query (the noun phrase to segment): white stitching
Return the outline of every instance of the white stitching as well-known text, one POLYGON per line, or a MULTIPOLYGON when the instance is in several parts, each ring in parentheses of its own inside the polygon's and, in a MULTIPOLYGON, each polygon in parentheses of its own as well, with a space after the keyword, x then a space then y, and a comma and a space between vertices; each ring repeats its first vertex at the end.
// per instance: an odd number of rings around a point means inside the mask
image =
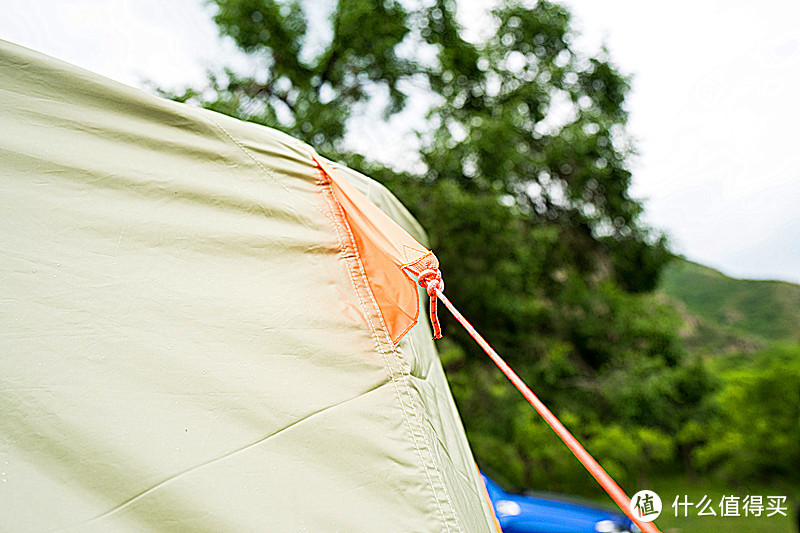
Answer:
MULTIPOLYGON (((444 494, 448 504, 453 514, 458 530, 463 532, 456 512, 449 494, 446 483, 445 483, 441 472, 434 457, 434 447, 425 437, 426 433, 424 427, 423 427, 421 418, 414 405, 413 399, 411 399, 410 406, 415 418, 418 422, 418 424, 422 437, 426 442, 430 455, 431 462, 439 480, 444 490, 444 494)), ((383 329, 386 333, 385 335, 389 345, 393 347, 391 351, 394 354, 399 366, 400 356, 393 342, 388 333, 388 329, 382 316, 379 311, 378 315, 380 319, 383 329)), ((407 395, 412 398, 411 390, 407 380, 403 380, 407 395)), ((374 305, 378 305, 374 298, 371 291, 367 292, 370 296, 374 305)), ((401 371, 402 375, 410 376, 410 371, 401 371)), ((423 466, 427 472, 428 467, 423 462, 423 466)), ((437 507, 438 505, 441 512, 442 510, 437 498, 437 507)), ((429 482, 433 482, 428 474, 429 482)), ((421 451, 418 448, 418 451, 421 455, 421 451)), ((357 259, 360 264, 360 260, 358 257, 357 259)), ((435 489, 433 494, 436 495, 435 489)), ((366 278, 365 274, 362 275, 366 278)), ((449 531, 449 526, 447 526, 449 531)))
MULTIPOLYGON (((398 400, 414 446, 420 459, 422 467, 426 476, 437 507, 442 518, 444 526, 450 531, 448 521, 442 508, 439 502, 435 487, 428 471, 429 467, 427 466, 413 430, 408 414, 406 405, 397 383, 392 367, 387 358, 387 354, 384 350, 378 336, 378 331, 371 319, 369 309, 361 294, 359 287, 366 287, 365 291, 368 295, 378 313, 388 341, 389 345, 393 346, 378 306, 369 287, 364 267, 357 253, 353 253, 352 256, 356 261, 359 275, 363 278, 363 284, 359 285, 353 276, 351 269, 347 269, 356 290, 356 293, 362 305, 367 312, 366 316, 370 326, 371 331, 376 342, 377 351, 380 353, 388 371, 390 380, 393 384, 396 396, 398 400)), ((435 464, 435 460, 431 456, 432 462, 437 472, 440 481, 445 489, 445 495, 449 504, 453 508, 445 486, 442 480, 441 474, 435 464)), ((348 235, 349 239, 349 243, 355 243, 355 239, 349 226, 345 223, 344 228, 348 235)), ((332 208, 338 210, 342 209, 341 205, 334 199, 334 204, 332 208)), ((342 243, 346 244, 339 231, 339 225, 337 222, 336 226, 337 232, 342 243)), ((413 412, 415 417, 419 418, 412 401, 410 407, 413 412)), ((423 440, 425 433, 420 423, 420 429, 423 440)), ((326 198, 330 205, 331 200, 327 194, 323 194, 326 198)), ((410 397, 410 390, 405 382, 407 393, 410 397)), ((325 189, 335 196, 335 193, 330 189, 325 189)), ((339 211, 343 218, 344 213, 339 211)), ((396 351, 392 350, 393 351, 397 357, 396 351)), ((320 170, 321 174, 325 170, 320 170)), ((459 531, 462 531, 459 526, 459 531)))
MULTIPOLYGON (((376 339, 377 348, 386 363, 390 373, 390 378, 395 384, 396 393, 402 409, 405 420, 409 427, 413 442, 421 461, 433 494, 447 531, 451 531, 438 498, 435 487, 428 471, 429 467, 426 464, 419 447, 406 410, 406 406, 398 389, 391 366, 386 358, 387 353, 383 349, 382 344, 377 337, 378 331, 367 314, 370 326, 376 339)), ((369 287, 365 269, 357 252, 354 256, 359 268, 359 273, 364 281, 365 290, 375 308, 385 335, 387 345, 392 347, 391 352, 395 355, 401 375, 411 376, 409 372, 404 372, 399 362, 400 358, 393 341, 388 333, 388 329, 372 292, 369 287)), ((412 399, 409 406, 418 422, 420 433, 429 450, 431 463, 444 490, 445 497, 449 505, 459 531, 463 531, 454 508, 448 490, 433 454, 433 446, 426 440, 425 431, 412 399)), ((346 221, 344 226, 350 238, 350 242, 355 243, 355 239, 346 221)), ((403 380, 406 393, 410 399, 412 394, 407 380, 403 380)), ((365 304, 359 293, 359 298, 364 306, 365 304)), ((337 201, 337 209, 342 209, 337 201)), ((331 189, 331 194, 336 195, 331 189)))

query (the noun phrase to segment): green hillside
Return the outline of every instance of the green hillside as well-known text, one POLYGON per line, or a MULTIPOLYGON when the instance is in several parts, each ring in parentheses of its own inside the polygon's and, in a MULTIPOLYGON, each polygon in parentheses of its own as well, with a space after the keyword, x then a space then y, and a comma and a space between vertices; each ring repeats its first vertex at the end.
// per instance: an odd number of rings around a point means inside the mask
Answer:
POLYGON ((684 260, 677 260, 665 269, 658 289, 670 299, 683 314, 687 326, 683 333, 688 349, 709 352, 750 352, 760 350, 767 342, 800 340, 800 285, 779 281, 742 280, 729 277, 711 268, 684 260))

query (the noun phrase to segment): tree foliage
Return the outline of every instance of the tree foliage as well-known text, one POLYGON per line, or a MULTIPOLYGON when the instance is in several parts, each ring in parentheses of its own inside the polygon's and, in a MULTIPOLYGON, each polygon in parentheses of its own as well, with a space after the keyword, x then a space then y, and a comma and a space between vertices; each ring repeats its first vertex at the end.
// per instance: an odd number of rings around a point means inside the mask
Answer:
MULTIPOLYGON (((468 39, 459 24, 454 0, 433 0, 420 6, 389 0, 354 0, 336 2, 329 21, 329 39, 321 45, 310 30, 308 6, 299 1, 249 0, 215 0, 217 25, 257 66, 258 75, 245 75, 230 69, 210 75, 208 87, 189 89, 172 97, 286 131, 314 145, 323 155, 339 159, 387 184, 421 221, 442 264, 449 295, 555 410, 574 420, 576 431, 626 475, 638 476, 652 462, 671 460, 673 443, 659 444, 660 436, 672 434, 695 418, 710 385, 703 367, 687 358, 675 333, 681 322, 674 310, 650 294, 669 255, 664 237, 641 224, 642 204, 630 196, 632 144, 626 133, 625 99, 631 83, 613 64, 605 50, 591 55, 577 49, 567 9, 543 0, 530 5, 512 0, 500 1, 492 12, 487 37, 468 39), (395 171, 390 164, 347 151, 347 123, 369 103, 382 103, 385 117, 400 111, 409 99, 433 96, 428 122, 419 125, 418 173, 395 171), (629 438, 630 450, 614 445, 610 435, 629 438)), ((572 480, 562 446, 531 415, 521 415, 520 398, 489 368, 482 354, 458 328, 445 323, 450 340, 441 353, 476 456, 501 479, 519 485, 572 480)))
POLYGON ((800 344, 784 344, 774 346, 759 354, 717 363, 723 386, 713 397, 713 406, 717 413, 711 422, 710 427, 698 440, 703 443, 693 451, 694 461, 703 471, 715 472, 729 482, 799 480, 800 474, 797 467, 800 462, 800 344))

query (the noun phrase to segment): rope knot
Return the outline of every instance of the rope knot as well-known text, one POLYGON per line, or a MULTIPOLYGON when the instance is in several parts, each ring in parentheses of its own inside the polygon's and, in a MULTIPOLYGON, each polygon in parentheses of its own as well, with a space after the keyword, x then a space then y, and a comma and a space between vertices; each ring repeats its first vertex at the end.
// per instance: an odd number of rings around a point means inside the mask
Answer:
POLYGON ((425 288, 429 296, 434 297, 436 290, 443 291, 444 289, 444 284, 440 270, 427 269, 420 273, 418 277, 418 282, 421 287, 425 288))
POLYGON ((442 337, 440 324, 438 320, 437 307, 437 291, 443 292, 444 288, 444 283, 440 269, 426 269, 420 273, 417 280, 419 285, 425 289, 430 298, 430 318, 435 340, 442 337))

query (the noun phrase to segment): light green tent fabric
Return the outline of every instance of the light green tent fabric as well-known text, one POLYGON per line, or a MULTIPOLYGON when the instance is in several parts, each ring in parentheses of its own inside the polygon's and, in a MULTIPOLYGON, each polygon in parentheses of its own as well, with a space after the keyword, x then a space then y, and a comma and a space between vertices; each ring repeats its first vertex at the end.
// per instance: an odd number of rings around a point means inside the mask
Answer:
MULTIPOLYGON (((7 531, 453 531, 493 531, 491 515, 424 316, 395 348, 375 321, 375 311, 351 279, 348 253, 325 211, 311 156, 299 141, 273 130, 159 98, 0 40, 0 295, 0 522, 7 531)), ((420 226, 387 190, 364 176, 342 168, 341 172, 420 242, 425 238, 420 226)))

